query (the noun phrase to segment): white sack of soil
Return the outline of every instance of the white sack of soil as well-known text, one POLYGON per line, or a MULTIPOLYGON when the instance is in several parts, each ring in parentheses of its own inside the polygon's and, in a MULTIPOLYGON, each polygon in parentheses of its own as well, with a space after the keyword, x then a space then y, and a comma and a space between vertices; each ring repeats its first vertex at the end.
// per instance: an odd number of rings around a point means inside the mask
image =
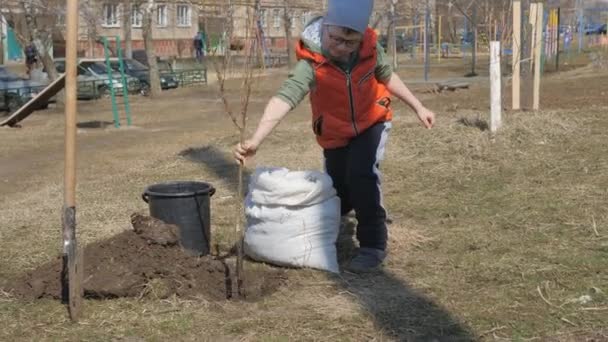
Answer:
POLYGON ((248 193, 245 199, 247 226, 244 242, 244 250, 247 255, 256 260, 282 266, 314 268, 338 273, 339 269, 337 261, 336 242, 339 233, 340 215, 340 201, 332 184, 331 178, 327 174, 316 171, 290 171, 284 168, 258 168, 251 178, 248 193))

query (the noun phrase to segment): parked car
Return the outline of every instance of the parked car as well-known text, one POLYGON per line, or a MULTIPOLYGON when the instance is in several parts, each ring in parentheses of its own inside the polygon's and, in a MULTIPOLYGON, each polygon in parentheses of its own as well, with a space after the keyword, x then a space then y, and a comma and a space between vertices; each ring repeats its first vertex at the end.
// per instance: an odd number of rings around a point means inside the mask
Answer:
MULTIPOLYGON (((6 69, 6 68, 0 65, 0 112, 5 112, 5 114, 9 114, 17 110, 24 104, 37 95, 38 92, 45 88, 48 84, 22 78, 6 69)), ((37 109, 44 109, 48 107, 48 101, 40 104, 37 109)))
MULTIPOLYGON (((109 96, 110 92, 110 81, 115 92, 116 96, 123 96, 123 86, 120 73, 112 71, 111 76, 108 76, 107 68, 103 59, 99 58, 84 58, 79 60, 77 71, 77 76, 78 84, 77 95, 79 99, 94 99, 109 96)), ((139 81, 133 77, 127 76, 127 88, 129 93, 137 93, 141 87, 139 81)), ((58 73, 65 73, 65 58, 58 58, 54 62, 58 73)))
POLYGON ((586 36, 587 35, 591 35, 606 34, 607 30, 607 24, 590 24, 586 26, 584 31, 586 36))
MULTIPOLYGON (((123 65, 125 73, 128 75, 138 79, 140 83, 142 95, 148 93, 150 85, 150 76, 148 67, 134 59, 123 59, 123 65)), ((167 70, 165 65, 159 63, 160 82, 161 88, 162 90, 178 88, 179 84, 177 78, 170 68, 167 70)), ((111 67, 118 72, 120 71, 120 61, 116 58, 111 58, 110 61, 111 67)))

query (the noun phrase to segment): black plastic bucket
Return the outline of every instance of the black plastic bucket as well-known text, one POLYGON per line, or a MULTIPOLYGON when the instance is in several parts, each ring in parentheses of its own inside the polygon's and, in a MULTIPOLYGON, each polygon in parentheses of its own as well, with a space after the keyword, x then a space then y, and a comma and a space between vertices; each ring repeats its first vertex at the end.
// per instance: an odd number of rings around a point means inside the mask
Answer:
POLYGON ((178 225, 180 232, 180 242, 186 251, 195 255, 208 255, 210 250, 210 198, 216 191, 214 187, 207 183, 190 181, 177 181, 157 184, 147 187, 142 195, 143 200, 149 205, 150 216, 161 220, 167 223, 178 225))

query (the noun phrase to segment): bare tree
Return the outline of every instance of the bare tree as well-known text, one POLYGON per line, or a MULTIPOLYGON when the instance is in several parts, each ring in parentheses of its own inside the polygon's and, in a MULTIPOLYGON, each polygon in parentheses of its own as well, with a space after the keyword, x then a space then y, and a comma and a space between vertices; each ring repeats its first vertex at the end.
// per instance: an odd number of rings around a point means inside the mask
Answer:
POLYGON ((139 3, 134 3, 130 0, 124 0, 123 21, 123 25, 125 48, 125 58, 132 58, 133 54, 132 43, 132 15, 138 16, 138 12, 133 13, 133 7, 136 7, 136 11, 140 10, 139 9, 139 3))
POLYGON ((54 62, 50 52, 52 48, 52 29, 39 28, 39 23, 37 20, 35 12, 41 8, 39 3, 34 4, 25 2, 21 2, 21 6, 24 12, 26 22, 30 37, 36 48, 38 56, 40 57, 42 63, 45 68, 50 79, 54 80, 58 78, 58 73, 54 65, 54 62))
POLYGON ((148 0, 148 1, 143 12, 143 16, 142 31, 149 70, 150 85, 150 96, 155 97, 159 96, 161 92, 160 81, 160 77, 156 57, 152 34, 153 19, 155 12, 155 0, 148 0))
POLYGON ((99 21, 99 17, 100 10, 93 0, 83 0, 80 5, 80 10, 81 20, 86 27, 86 35, 88 43, 89 55, 93 55, 97 41, 97 28, 99 21))
POLYGON ((52 81, 58 78, 58 74, 55 68, 53 59, 50 53, 53 45, 53 32, 56 22, 54 22, 59 15, 55 1, 27 0, 15 1, 17 0, 10 0, 2 7, 8 18, 9 24, 15 33, 18 41, 24 47, 34 44, 41 62, 47 71, 49 77, 52 81))
POLYGON ((284 21, 283 19, 286 40, 286 44, 287 62, 289 68, 293 67, 295 55, 294 47, 292 41, 293 40, 292 35, 292 29, 294 12, 290 2, 290 0, 283 0, 283 15, 284 21))

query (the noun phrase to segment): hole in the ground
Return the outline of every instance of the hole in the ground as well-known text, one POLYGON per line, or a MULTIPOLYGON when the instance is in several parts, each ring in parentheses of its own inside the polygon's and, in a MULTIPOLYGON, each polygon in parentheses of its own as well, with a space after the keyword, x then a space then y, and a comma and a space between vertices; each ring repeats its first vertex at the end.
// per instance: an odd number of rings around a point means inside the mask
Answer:
POLYGON ((107 127, 108 126, 113 125, 113 122, 94 120, 96 121, 91 121, 81 122, 77 123, 77 128, 96 129, 103 129, 107 127))
POLYGON ((477 128, 482 131, 485 131, 489 129, 489 126, 487 122, 479 118, 472 119, 470 118, 460 118, 457 122, 467 127, 472 127, 477 128))

